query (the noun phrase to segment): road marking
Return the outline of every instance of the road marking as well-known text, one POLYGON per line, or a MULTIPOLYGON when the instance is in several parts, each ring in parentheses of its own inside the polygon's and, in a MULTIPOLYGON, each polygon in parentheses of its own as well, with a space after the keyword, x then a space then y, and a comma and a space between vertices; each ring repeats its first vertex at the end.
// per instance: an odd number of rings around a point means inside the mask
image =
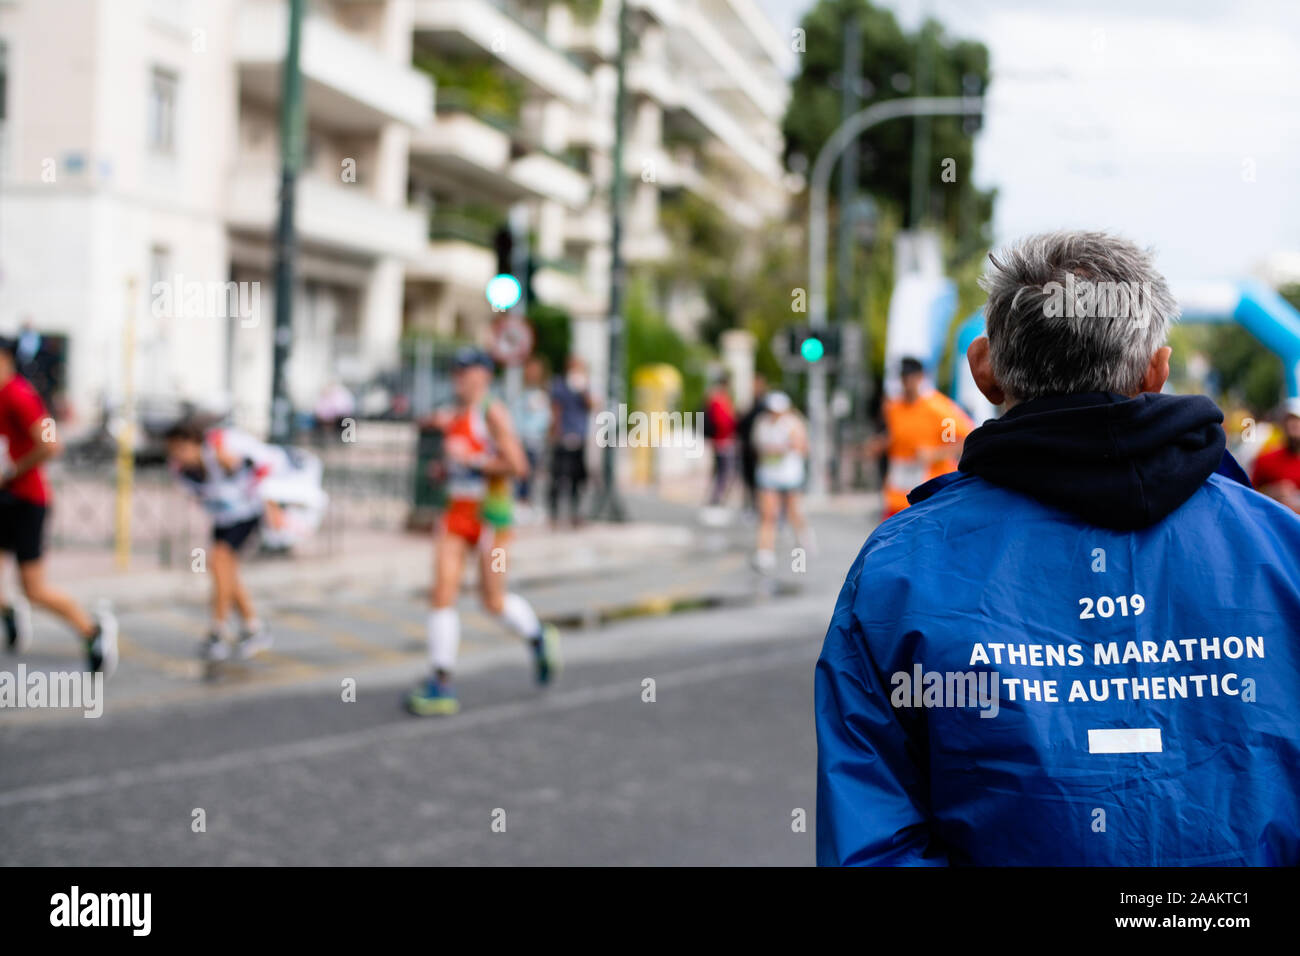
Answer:
POLYGON ((348 632, 331 628, 326 632, 332 643, 341 650, 359 654, 368 661, 391 662, 408 660, 421 657, 421 653, 400 650, 375 643, 353 635, 348 632))
MULTIPOLYGON (((146 767, 0 791, 0 808, 90 796, 153 783, 162 784, 341 753, 389 742, 419 739, 500 724, 515 719, 620 700, 638 701, 641 686, 635 677, 623 681, 556 694, 539 699, 497 704, 451 718, 414 718, 363 730, 227 753, 215 757, 166 762, 146 767)), ((746 659, 728 660, 656 676, 658 692, 667 695, 682 687, 775 669, 797 663, 809 663, 807 646, 746 659)))
POLYGON ((1089 752, 1096 754, 1137 753, 1163 753, 1162 737, 1160 728, 1108 728, 1108 729, 1088 729, 1089 752))
POLYGON ((128 659, 134 664, 139 663, 170 675, 195 680, 202 676, 202 663, 194 658, 182 659, 156 651, 137 642, 124 633, 118 633, 119 649, 123 659, 128 659))

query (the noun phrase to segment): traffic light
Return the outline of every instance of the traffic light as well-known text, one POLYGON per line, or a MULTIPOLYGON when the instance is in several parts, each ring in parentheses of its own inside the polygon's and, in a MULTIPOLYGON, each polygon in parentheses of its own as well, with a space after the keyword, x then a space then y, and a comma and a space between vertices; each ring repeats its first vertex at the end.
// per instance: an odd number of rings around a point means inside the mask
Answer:
POLYGON ((494 238, 494 243, 497 259, 497 274, 512 274, 513 268, 513 247, 514 239, 513 234, 508 225, 504 224, 497 229, 494 238))
MULTIPOLYGON (((525 268, 523 277, 516 275, 517 264, 515 260, 515 237, 509 224, 504 224, 497 229, 493 240, 497 258, 497 273, 488 283, 485 291, 487 299, 494 311, 501 312, 509 310, 522 300, 528 301, 531 288, 531 267, 525 268)), ((528 258, 531 265, 531 253, 528 258)))
POLYGON ((814 330, 806 326, 795 326, 787 329, 787 354, 805 366, 815 365, 823 361, 833 361, 839 356, 841 337, 839 327, 829 326, 814 330))

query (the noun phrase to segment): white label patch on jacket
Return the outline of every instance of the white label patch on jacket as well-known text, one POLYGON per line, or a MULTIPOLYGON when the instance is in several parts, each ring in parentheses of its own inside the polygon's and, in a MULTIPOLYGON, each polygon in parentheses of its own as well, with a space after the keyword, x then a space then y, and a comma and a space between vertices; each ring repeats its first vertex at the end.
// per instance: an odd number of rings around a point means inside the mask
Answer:
POLYGON ((1094 754, 1135 753, 1163 753, 1163 746, 1160 728, 1115 728, 1111 729, 1088 729, 1089 752, 1094 754))

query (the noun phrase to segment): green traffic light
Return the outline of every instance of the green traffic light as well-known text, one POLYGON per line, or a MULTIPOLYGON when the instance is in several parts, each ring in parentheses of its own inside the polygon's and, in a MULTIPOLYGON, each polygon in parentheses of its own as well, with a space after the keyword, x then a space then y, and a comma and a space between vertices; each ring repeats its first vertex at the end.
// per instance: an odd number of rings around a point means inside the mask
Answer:
POLYGON ((819 339, 815 337, 809 337, 802 342, 801 347, 801 355, 808 363, 814 363, 821 359, 826 351, 823 342, 819 339))

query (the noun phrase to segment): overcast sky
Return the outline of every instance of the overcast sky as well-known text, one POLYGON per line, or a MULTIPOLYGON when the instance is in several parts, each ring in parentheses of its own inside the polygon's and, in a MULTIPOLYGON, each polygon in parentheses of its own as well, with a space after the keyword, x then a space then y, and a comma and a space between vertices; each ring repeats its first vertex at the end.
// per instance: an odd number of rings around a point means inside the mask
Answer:
MULTIPOLYGON (((999 187, 994 224, 996 241, 1055 227, 1094 227, 1114 230, 1157 249, 1162 269, 1172 279, 1233 277, 1248 274, 1266 255, 1300 251, 1300 4, 1291 0, 1102 0, 1061 3, 1050 0, 892 0, 886 3, 910 29, 926 8, 955 35, 981 39, 991 51, 993 80, 984 129, 977 142, 975 178, 980 185, 999 187)), ((810 0, 756 0, 788 38, 810 0)))

